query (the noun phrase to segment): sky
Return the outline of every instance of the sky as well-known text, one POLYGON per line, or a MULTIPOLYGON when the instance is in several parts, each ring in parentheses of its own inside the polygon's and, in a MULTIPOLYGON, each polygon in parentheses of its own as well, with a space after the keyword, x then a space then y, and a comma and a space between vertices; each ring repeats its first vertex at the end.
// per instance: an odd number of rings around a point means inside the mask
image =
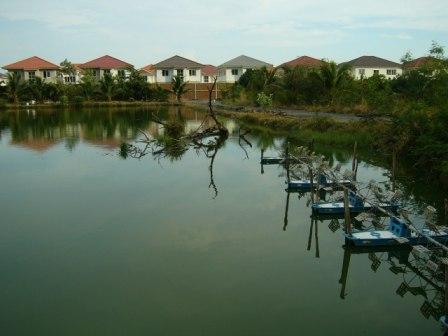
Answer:
POLYGON ((396 61, 408 50, 416 57, 426 55, 433 40, 444 46, 448 45, 448 0, 260 0, 213 0, 120 0, 0 0, 0 66, 35 55, 58 64, 66 58, 75 63, 82 63, 106 54, 116 57, 139 67, 157 62, 177 54, 205 64, 219 65, 232 58, 244 54, 277 65, 301 55, 334 60, 338 62, 347 61, 362 55, 372 55, 396 61))

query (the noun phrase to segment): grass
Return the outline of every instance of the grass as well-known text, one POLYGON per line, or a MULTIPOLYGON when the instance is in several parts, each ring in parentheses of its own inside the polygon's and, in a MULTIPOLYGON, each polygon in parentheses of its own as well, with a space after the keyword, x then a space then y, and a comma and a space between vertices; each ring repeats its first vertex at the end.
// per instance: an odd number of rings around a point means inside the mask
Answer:
POLYGON ((330 118, 322 117, 298 118, 267 113, 228 112, 220 111, 220 115, 233 119, 252 128, 258 128, 262 131, 277 135, 282 135, 299 140, 309 141, 313 140, 318 143, 330 145, 345 146, 343 147, 352 146, 356 140, 360 147, 368 147, 377 143, 377 135, 382 133, 390 127, 383 122, 368 122, 364 121, 340 122, 334 120, 330 118))

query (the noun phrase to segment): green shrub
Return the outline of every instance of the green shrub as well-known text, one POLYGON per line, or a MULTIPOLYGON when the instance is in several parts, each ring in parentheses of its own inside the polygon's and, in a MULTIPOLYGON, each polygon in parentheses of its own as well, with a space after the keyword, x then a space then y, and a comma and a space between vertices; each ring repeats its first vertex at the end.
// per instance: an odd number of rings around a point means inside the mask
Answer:
POLYGON ((60 98, 60 103, 63 105, 68 105, 69 101, 68 97, 66 95, 62 95, 60 98))

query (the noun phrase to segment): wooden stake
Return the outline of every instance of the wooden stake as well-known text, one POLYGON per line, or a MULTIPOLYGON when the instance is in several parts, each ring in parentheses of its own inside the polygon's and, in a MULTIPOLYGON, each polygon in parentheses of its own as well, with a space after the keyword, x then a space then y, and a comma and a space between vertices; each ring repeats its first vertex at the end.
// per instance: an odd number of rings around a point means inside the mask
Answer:
POLYGON ((348 189, 346 188, 344 188, 344 201, 345 219, 345 231, 346 233, 351 235, 352 232, 351 227, 351 221, 349 204, 348 193, 348 189))
POLYGON ((355 141, 353 151, 352 166, 352 170, 354 173, 356 169, 357 153, 357 141, 355 141))
POLYGON ((319 244, 318 239, 318 222, 316 218, 315 223, 315 241, 316 255, 315 253, 316 258, 320 258, 319 244))
POLYGON ((314 203, 314 191, 313 172, 311 167, 309 167, 310 186, 311 188, 311 198, 313 205, 314 203))

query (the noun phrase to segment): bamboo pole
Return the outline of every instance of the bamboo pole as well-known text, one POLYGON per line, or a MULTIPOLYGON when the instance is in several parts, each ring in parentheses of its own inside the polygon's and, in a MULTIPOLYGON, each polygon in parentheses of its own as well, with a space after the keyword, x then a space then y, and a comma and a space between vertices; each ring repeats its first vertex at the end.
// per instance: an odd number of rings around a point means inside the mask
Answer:
POLYGON ((309 251, 311 248, 312 237, 314 221, 311 217, 310 233, 309 231, 309 233, 307 249, 309 251))
POLYGON ((349 204, 348 193, 348 189, 346 188, 344 188, 344 205, 345 223, 345 232, 350 235, 351 235, 352 231, 351 226, 351 221, 349 204))
POLYGON ((314 179, 312 167, 311 169, 311 166, 309 166, 309 175, 310 179, 311 195, 311 200, 313 204, 314 202, 314 183, 313 179, 314 179))
POLYGON ((316 218, 315 223, 315 241, 316 255, 315 253, 316 258, 320 258, 319 244, 318 239, 318 221, 316 218))

